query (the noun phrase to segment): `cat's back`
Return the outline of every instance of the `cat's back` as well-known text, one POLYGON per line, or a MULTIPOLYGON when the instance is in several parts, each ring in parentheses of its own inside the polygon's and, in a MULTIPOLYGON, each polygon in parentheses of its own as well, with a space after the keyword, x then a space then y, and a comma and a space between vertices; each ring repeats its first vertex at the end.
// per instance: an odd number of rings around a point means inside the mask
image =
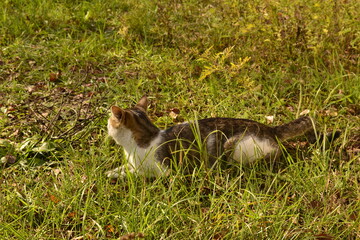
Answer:
POLYGON ((231 118, 208 118, 190 122, 186 122, 172 126, 172 127, 164 131, 165 137, 166 135, 168 139, 173 137, 180 138, 191 139, 194 137, 194 133, 196 134, 200 133, 202 138, 206 137, 210 134, 216 132, 220 132, 226 136, 231 137, 235 135, 243 134, 247 135, 248 134, 255 135, 261 137, 269 135, 273 135, 273 128, 255 121, 247 119, 231 118))
MULTIPOLYGON (((161 132, 163 143, 158 147, 157 154, 158 159, 167 159, 162 162, 169 166, 171 157, 175 152, 177 154, 179 159, 183 159, 179 149, 190 149, 197 148, 197 145, 194 141, 201 140, 208 152, 210 166, 214 163, 218 157, 222 155, 225 149, 230 150, 241 148, 248 148, 253 150, 258 142, 263 149, 272 151, 272 147, 264 148, 276 144, 276 138, 273 132, 273 128, 257 122, 246 119, 224 118, 208 118, 195 121, 182 123, 171 127, 161 132)), ((198 149, 195 149, 195 151, 191 151, 186 155, 195 162, 200 161, 201 157, 198 149)), ((248 154, 252 160, 257 156, 249 150, 244 154, 248 154)), ((248 156, 243 156, 235 151, 236 157, 241 155, 244 160, 248 158, 248 156)))

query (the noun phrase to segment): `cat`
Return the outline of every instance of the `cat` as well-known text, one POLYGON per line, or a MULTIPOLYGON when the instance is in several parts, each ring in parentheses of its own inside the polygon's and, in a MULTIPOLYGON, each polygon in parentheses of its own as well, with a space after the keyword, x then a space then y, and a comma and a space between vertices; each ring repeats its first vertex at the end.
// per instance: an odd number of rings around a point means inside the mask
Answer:
POLYGON ((134 173, 148 177, 159 177, 175 166, 185 166, 189 171, 202 164, 211 168, 219 159, 244 164, 251 163, 259 159, 274 160, 280 156, 281 151, 278 143, 314 131, 314 121, 308 116, 301 117, 286 124, 273 127, 262 124, 258 122, 246 119, 226 118, 211 118, 190 122, 185 122, 171 127, 165 130, 161 130, 153 124, 147 115, 148 98, 144 95, 133 108, 123 109, 116 106, 111 106, 111 115, 108 121, 108 133, 119 145, 123 146, 125 155, 127 159, 127 164, 106 173, 109 178, 125 177, 127 172, 134 173))

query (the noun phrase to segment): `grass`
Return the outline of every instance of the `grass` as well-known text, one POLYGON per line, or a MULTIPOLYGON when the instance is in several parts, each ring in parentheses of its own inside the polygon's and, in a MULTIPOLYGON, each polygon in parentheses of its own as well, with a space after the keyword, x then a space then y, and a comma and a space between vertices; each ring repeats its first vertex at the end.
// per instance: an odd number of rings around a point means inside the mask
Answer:
POLYGON ((360 237, 359 198, 360 87, 359 66, 360 25, 358 19, 359 1, 255 1, 136 1, 42 1, 5 0, 0 3, 0 162, 0 239, 130 239, 134 237, 149 239, 356 239, 360 237), (122 150, 107 137, 106 126, 109 107, 114 104, 128 108, 145 93, 152 99, 149 113, 152 120, 162 129, 184 120, 217 116, 247 118, 266 123, 266 116, 275 116, 273 125, 291 121, 307 108, 318 121, 322 132, 342 129, 342 135, 329 149, 322 146, 302 147, 303 141, 294 141, 280 162, 273 164, 259 162, 251 166, 234 166, 233 171, 218 171, 210 175, 202 168, 187 176, 175 170, 167 177, 152 179, 130 176, 128 180, 111 184, 103 172, 122 164, 122 150))

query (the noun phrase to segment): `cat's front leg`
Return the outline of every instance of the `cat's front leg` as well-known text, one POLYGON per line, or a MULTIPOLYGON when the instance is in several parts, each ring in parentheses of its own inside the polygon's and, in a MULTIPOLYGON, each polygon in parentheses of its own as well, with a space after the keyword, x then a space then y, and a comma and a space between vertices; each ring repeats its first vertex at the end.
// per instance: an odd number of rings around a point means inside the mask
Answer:
POLYGON ((106 172, 107 173, 105 173, 108 178, 114 178, 112 179, 118 178, 122 178, 126 177, 127 173, 134 173, 135 171, 133 167, 129 164, 122 166, 106 172))

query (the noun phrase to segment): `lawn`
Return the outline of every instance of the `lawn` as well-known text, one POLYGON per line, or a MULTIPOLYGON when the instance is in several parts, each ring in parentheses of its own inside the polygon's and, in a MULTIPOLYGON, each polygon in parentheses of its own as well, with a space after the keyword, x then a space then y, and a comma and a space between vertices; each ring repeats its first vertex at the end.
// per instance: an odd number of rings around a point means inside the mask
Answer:
POLYGON ((0 4, 0 239, 124 239, 360 239, 360 28, 358 0, 291 1, 279 0, 205 1, 97 0, 82 1, 54 0, 3 0, 0 4), (179 122, 210 117, 247 118, 275 126, 292 120, 307 112, 317 120, 319 133, 340 130, 343 135, 329 146, 322 142, 311 146, 301 137, 285 144, 283 157, 275 163, 260 161, 248 166, 238 166, 209 173, 206 169, 198 168, 191 175, 175 170, 169 176, 153 179, 129 175, 126 179, 115 182, 106 178, 105 172, 123 163, 122 149, 107 136, 106 127, 110 106, 130 107, 145 93, 150 99, 149 116, 159 128, 166 128, 179 122))

